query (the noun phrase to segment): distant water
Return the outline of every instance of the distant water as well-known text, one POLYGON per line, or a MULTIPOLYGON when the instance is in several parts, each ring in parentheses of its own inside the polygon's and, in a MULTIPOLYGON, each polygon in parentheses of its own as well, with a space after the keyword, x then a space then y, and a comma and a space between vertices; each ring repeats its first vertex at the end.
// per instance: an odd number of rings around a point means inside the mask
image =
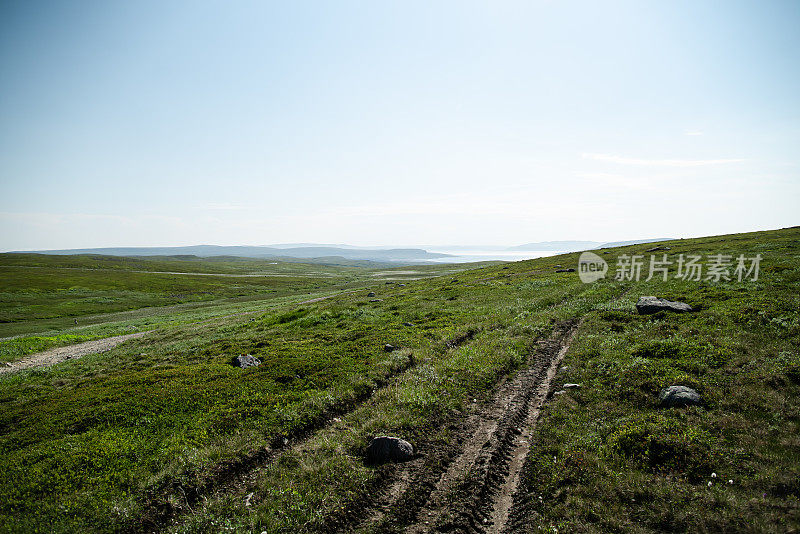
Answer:
POLYGON ((432 259, 427 261, 434 263, 461 263, 487 261, 518 261, 543 257, 552 256, 565 253, 561 251, 497 251, 449 250, 445 248, 441 249, 425 249, 429 252, 434 253, 450 254, 451 257, 432 259))

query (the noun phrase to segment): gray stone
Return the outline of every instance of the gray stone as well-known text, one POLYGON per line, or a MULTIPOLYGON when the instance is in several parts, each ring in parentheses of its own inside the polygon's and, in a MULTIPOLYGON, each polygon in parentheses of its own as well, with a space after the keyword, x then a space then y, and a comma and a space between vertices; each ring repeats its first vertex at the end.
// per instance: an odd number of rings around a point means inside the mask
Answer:
POLYGON ((375 464, 390 462, 401 462, 410 460, 414 458, 414 450, 412 445, 408 442, 398 437, 384 436, 372 438, 366 450, 366 458, 367 462, 375 464))
POLYGON ((407 285, 405 284, 398 284, 398 287, 404 287, 407 285))
POLYGON ((375 297, 376 295, 376 293, 374 292, 370 292, 366 295, 369 297, 375 297))
POLYGON ((397 349, 396 347, 390 344, 385 344, 384 347, 384 351, 387 352, 391 352, 397 349))
POLYGON ((563 386, 564 389, 580 389, 581 387, 581 385, 576 383, 565 383, 563 386))
POLYGON ((661 390, 659 394, 659 405, 663 407, 680 407, 698 405, 702 405, 703 401, 698 392, 691 388, 684 386, 670 386, 661 390))
POLYGON ((380 299, 372 299, 368 302, 375 303, 383 301, 380 299))
POLYGON ((568 273, 575 272, 575 269, 573 268, 568 268, 564 269, 558 269, 554 272, 559 273, 568 273))
POLYGON ((692 311, 691 306, 685 303, 676 301, 671 301, 653 296, 641 296, 636 304, 636 308, 638 313, 643 315, 656 313, 663 310, 679 313, 692 311))
POLYGON ((413 327, 414 325, 413 323, 409 322, 405 322, 404 321, 403 326, 409 327, 413 327))
POLYGON ((231 363, 237 367, 244 368, 255 367, 261 364, 261 361, 249 354, 243 354, 236 357, 234 357, 231 363))

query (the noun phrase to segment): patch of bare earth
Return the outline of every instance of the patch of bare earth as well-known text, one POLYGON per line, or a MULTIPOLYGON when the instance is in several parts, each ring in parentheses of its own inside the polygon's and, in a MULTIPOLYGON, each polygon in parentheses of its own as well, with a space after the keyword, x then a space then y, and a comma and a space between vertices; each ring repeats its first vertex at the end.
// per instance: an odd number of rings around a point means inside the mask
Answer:
POLYGON ((50 366, 67 360, 79 358, 86 355, 105 352, 112 349, 125 341, 146 335, 149 331, 116 336, 51 349, 27 356, 18 361, 0 365, 0 374, 13 372, 25 369, 50 366))
POLYGON ((370 503, 360 503, 361 518, 351 517, 350 521, 337 525, 337 530, 345 532, 400 532, 418 534, 433 532, 459 532, 498 533, 506 529, 513 501, 536 422, 555 375, 577 327, 574 322, 558 325, 550 339, 540 341, 531 355, 528 366, 500 385, 492 401, 483 406, 474 405, 472 413, 451 424, 450 428, 457 437, 449 448, 440 447, 425 451, 422 458, 396 467, 392 474, 382 480, 382 488, 376 488, 375 499, 370 503))

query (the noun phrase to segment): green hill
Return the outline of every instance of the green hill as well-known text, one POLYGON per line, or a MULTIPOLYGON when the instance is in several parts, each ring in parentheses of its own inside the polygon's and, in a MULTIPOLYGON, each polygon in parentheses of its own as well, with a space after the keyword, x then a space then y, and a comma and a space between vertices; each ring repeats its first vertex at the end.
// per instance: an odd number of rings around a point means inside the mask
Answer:
MULTIPOLYGON (((125 268, 97 267, 108 259, 68 259, 75 264, 39 267, 3 257, 3 316, 14 332, 33 335, 48 320, 52 335, 102 337, 135 328, 152 332, 110 350, 50 366, 0 374, 0 532, 408 532, 509 529, 516 532, 675 532, 787 531, 800 528, 800 323, 800 228, 664 242, 665 250, 646 252, 658 243, 621 247, 600 256, 609 262, 609 277, 585 285, 577 272, 555 272, 578 267, 578 253, 502 265, 416 268, 388 270, 307 266, 251 279, 222 274, 253 274, 235 260, 202 267, 213 276, 146 273, 143 259, 125 259, 125 268), (413 444, 419 456, 409 463, 366 465, 364 446, 376 435, 400 436, 413 444), (704 398, 703 406, 659 408, 658 392, 671 384, 692 387, 704 398), (692 313, 636 314, 635 303, 646 294, 691 304, 692 313), (641 279, 614 279, 617 263, 632 255, 644 256, 641 279), (680 257, 699 256, 704 269, 699 281, 675 278, 680 257), (666 282, 658 271, 647 281, 650 258, 672 261, 666 282), (251 354, 263 363, 247 370, 230 365, 232 356, 251 354), (88 329, 69 321, 103 311, 113 312, 88 329), (740 254, 748 266, 760 255, 758 278, 735 270, 740 254), (730 262, 717 281, 712 265, 717 254, 730 262), (170 294, 211 295, 173 298, 170 294)), ((16 345, 14 360, 30 353, 16 345)))

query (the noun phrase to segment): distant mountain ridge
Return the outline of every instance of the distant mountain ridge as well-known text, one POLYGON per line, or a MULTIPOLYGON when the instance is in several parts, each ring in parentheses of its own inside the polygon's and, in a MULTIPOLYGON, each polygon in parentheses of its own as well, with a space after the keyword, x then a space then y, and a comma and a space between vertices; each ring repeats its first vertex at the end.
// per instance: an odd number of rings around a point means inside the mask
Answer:
MULTIPOLYGON (((114 256, 185 256, 210 257, 223 256, 264 259, 301 260, 332 260, 337 258, 346 260, 379 262, 384 263, 424 263, 451 258, 456 262, 465 261, 449 253, 459 250, 468 251, 482 249, 499 253, 496 259, 505 260, 501 252, 548 252, 555 253, 570 252, 671 240, 671 237, 613 242, 582 241, 576 240, 535 242, 511 247, 474 247, 468 246, 454 247, 444 252, 430 252, 422 248, 359 247, 348 245, 327 245, 307 243, 287 244, 279 244, 266 246, 235 246, 201 245, 166 247, 107 247, 72 249, 28 251, 16 251, 21 252, 57 255, 75 255, 90 254, 114 256)), ((473 260, 466 261, 482 261, 488 258, 477 257, 473 260)))
POLYGON ((589 241, 575 241, 547 241, 530 243, 507 248, 507 250, 534 251, 566 251, 581 250, 593 248, 597 248, 603 242, 589 241))
POLYGON ((27 251, 36 253, 58 255, 93 254, 119 256, 163 256, 192 255, 200 257, 227 256, 258 258, 290 258, 305 259, 339 257, 351 260, 367 260, 383 262, 392 262, 415 261, 447 258, 448 254, 433 253, 420 249, 407 248, 387 249, 355 249, 326 246, 308 246, 288 248, 261 246, 238 246, 195 245, 191 246, 167 247, 115 247, 51 250, 27 251))
POLYGON ((671 240, 675 238, 650 238, 645 239, 611 242, 585 241, 573 240, 575 241, 548 241, 525 244, 508 248, 507 250, 532 251, 550 251, 569 252, 602 248, 607 248, 671 240))

